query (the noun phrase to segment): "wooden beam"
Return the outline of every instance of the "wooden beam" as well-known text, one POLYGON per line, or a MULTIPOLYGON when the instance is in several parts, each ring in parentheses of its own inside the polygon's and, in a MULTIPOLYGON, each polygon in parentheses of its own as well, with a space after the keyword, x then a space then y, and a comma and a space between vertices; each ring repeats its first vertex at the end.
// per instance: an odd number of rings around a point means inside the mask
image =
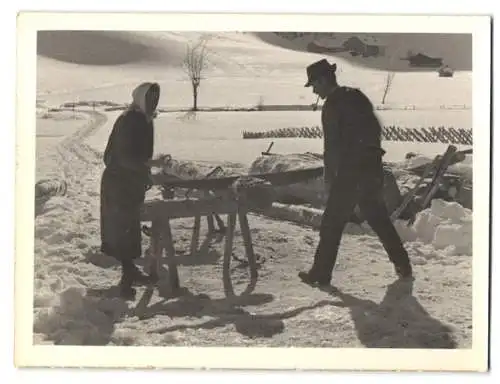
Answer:
POLYGON ((180 288, 180 284, 176 261, 175 256, 175 251, 170 223, 168 219, 166 219, 163 226, 164 244, 165 249, 167 256, 167 263, 168 267, 169 279, 170 287, 173 294, 180 288))
POLYGON ((214 220, 214 216, 212 215, 208 215, 207 218, 208 233, 211 234, 215 232, 214 220))
POLYGON ((256 258, 253 247, 251 234, 248 220, 246 208, 242 207, 238 213, 238 217, 239 221, 245 249, 245 252, 247 257, 250 270, 251 287, 252 291, 256 284, 258 276, 256 258))
POLYGON ((225 294, 227 298, 234 297, 234 292, 231 280, 230 262, 231 262, 233 248, 234 234, 235 227, 237 218, 237 213, 235 212, 228 215, 228 220, 224 252, 223 259, 223 285, 225 294))
POLYGON ((227 189, 237 180, 242 177, 251 177, 267 181, 276 186, 293 184, 302 182, 319 177, 323 176, 323 167, 316 167, 316 168, 293 170, 273 173, 255 174, 240 176, 234 176, 210 179, 201 179, 175 180, 170 177, 164 175, 158 174, 152 176, 154 184, 174 188, 181 188, 210 190, 227 189))
POLYGON ((191 245, 191 256, 195 256, 198 252, 198 249, 200 234, 201 218, 202 217, 198 215, 194 217, 194 222, 192 238, 191 245))
POLYGON ((226 214, 238 211, 238 201, 219 197, 211 197, 213 198, 198 199, 164 200, 156 200, 146 201, 143 205, 141 211, 141 221, 153 221, 155 218, 170 219, 212 215, 213 213, 226 214))
POLYGON ((151 247, 147 255, 147 265, 148 271, 150 275, 154 280, 158 281, 159 277, 160 262, 162 258, 163 252, 163 246, 161 234, 162 225, 161 220, 156 219, 152 221, 151 233, 151 247))

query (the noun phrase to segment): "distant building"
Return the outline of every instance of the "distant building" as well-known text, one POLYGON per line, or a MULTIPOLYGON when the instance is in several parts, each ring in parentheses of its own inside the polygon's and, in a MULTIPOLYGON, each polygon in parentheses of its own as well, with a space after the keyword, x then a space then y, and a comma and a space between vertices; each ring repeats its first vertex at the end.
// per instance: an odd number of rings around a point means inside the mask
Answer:
POLYGON ((441 58, 435 58, 419 53, 414 55, 409 55, 408 57, 403 59, 404 60, 408 60, 409 64, 409 66, 414 67, 439 68, 443 66, 443 59, 441 58))
POLYGON ((294 40, 298 38, 306 37, 314 39, 319 38, 330 38, 335 39, 335 33, 331 32, 272 32, 276 35, 282 38, 284 38, 290 40, 294 40))
POLYGON ((322 54, 327 53, 333 53, 346 52, 347 50, 343 47, 342 46, 338 47, 327 47, 317 43, 318 42, 312 41, 307 46, 308 53, 309 52, 322 54))
POLYGON ((438 72, 439 73, 439 77, 453 77, 454 72, 452 68, 451 69, 448 65, 444 65, 446 66, 441 67, 438 72))
POLYGON ((385 56, 385 46, 381 45, 375 37, 367 36, 360 37, 358 36, 351 36, 341 43, 338 34, 332 33, 285 32, 273 32, 278 36, 285 39, 290 40, 307 37, 310 41, 307 45, 307 51, 315 53, 330 53, 349 52, 352 56, 371 57, 385 56))
POLYGON ((330 53, 349 52, 352 56, 373 57, 383 56, 385 53, 385 47, 376 43, 376 40, 372 38, 361 38, 354 36, 347 39, 341 44, 340 44, 334 40, 338 40, 334 36, 330 41, 324 42, 319 42, 315 39, 307 45, 307 49, 309 52, 320 53, 330 53))
POLYGON ((354 36, 347 39, 342 45, 345 49, 350 52, 352 56, 373 57, 382 56, 384 53, 384 48, 380 45, 375 43, 375 39, 371 38, 361 38, 354 36))

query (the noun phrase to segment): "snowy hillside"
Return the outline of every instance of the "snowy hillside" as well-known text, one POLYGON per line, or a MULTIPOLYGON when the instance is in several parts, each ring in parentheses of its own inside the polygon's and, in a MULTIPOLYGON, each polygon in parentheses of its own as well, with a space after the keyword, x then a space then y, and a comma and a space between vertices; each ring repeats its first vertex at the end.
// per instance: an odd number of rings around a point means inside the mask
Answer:
MULTIPOLYGON (((123 32, 88 32, 76 40, 63 32, 40 32, 39 38, 38 73, 38 96, 55 106, 64 102, 92 99, 107 100, 122 103, 130 100, 130 88, 139 81, 150 80, 159 82, 162 88, 161 105, 171 107, 189 107, 191 103, 191 89, 186 75, 181 67, 188 43, 195 43, 198 37, 205 34, 183 34, 171 32, 143 32, 134 34, 123 32)), ((306 66, 326 55, 309 53, 282 47, 288 42, 287 47, 301 47, 275 35, 271 40, 268 35, 243 33, 218 33, 209 35, 208 48, 209 65, 200 89, 200 107, 254 106, 259 103, 284 105, 313 103, 315 99, 309 89, 304 88, 306 66)), ((387 104, 433 107, 443 105, 471 106, 471 71, 457 72, 453 78, 440 78, 435 71, 397 73, 391 91, 387 98, 387 104)), ((375 68, 359 66, 352 62, 352 58, 341 56, 329 57, 337 63, 340 83, 361 87, 377 104, 381 101, 386 73, 375 68)))

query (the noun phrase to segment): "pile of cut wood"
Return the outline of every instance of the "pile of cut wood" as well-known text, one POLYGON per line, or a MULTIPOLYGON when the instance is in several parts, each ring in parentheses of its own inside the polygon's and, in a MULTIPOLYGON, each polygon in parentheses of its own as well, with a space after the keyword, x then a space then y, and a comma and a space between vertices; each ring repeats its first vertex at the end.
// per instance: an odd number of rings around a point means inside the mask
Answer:
MULTIPOLYGON (((429 207, 432 200, 438 198, 448 201, 455 201, 467 208, 472 209, 472 167, 463 162, 472 154, 472 149, 464 151, 457 151, 456 147, 450 145, 445 153, 432 159, 410 153, 404 162, 384 164, 384 195, 387 206, 394 218, 410 219, 419 211, 429 207)), ((274 154, 268 153, 256 159, 250 167, 250 173, 255 174, 271 172, 279 172, 297 169, 304 169, 322 166, 323 161, 322 155, 309 153, 295 154, 274 154)), ((281 186, 276 188, 279 202, 291 204, 305 204, 318 208, 324 208, 326 197, 322 177, 305 182, 281 186)))

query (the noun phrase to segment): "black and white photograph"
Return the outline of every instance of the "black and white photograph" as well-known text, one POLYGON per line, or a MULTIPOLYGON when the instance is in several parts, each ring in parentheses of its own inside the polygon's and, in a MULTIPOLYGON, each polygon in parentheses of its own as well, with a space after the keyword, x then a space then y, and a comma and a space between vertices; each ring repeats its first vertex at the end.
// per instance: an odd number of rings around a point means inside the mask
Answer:
POLYGON ((25 74, 19 84, 17 103, 25 108, 18 115, 18 186, 16 284, 22 282, 23 292, 15 292, 20 312, 16 312, 18 364, 97 366, 171 366, 252 367, 248 353, 255 347, 255 368, 315 368, 485 370, 487 362, 489 252, 490 20, 486 17, 373 16, 271 17, 225 15, 72 15, 27 13, 19 22, 18 61, 25 74), (189 356, 206 356, 210 348, 224 349, 225 358, 190 361, 189 356), (171 351, 161 357, 161 348, 138 354, 134 347, 166 347, 171 351), (75 347, 71 362, 66 347, 75 347), (106 352, 108 346, 119 347, 118 352, 106 352))

